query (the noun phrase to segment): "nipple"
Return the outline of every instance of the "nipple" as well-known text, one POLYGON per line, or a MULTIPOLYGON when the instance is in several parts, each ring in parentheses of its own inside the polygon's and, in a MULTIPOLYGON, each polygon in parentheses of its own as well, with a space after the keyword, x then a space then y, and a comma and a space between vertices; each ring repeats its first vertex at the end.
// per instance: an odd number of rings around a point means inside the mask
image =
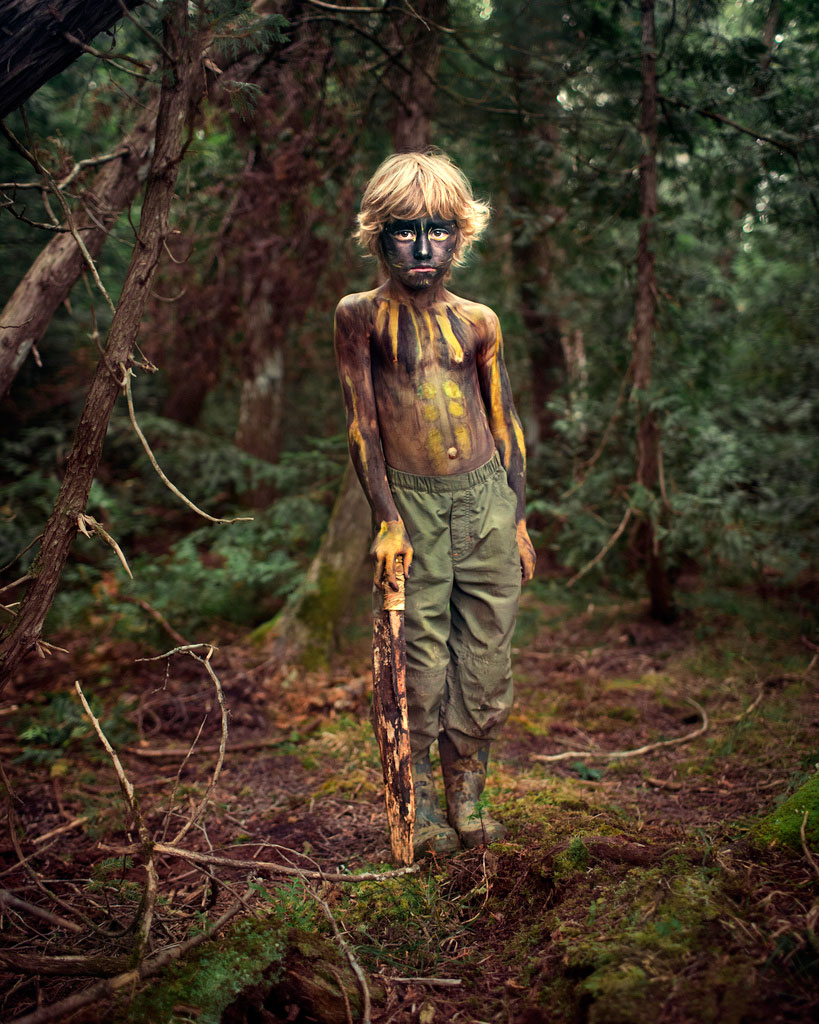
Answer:
POLYGON ((451 459, 455 459, 458 454, 458 450, 454 446, 447 449, 447 456, 451 459))

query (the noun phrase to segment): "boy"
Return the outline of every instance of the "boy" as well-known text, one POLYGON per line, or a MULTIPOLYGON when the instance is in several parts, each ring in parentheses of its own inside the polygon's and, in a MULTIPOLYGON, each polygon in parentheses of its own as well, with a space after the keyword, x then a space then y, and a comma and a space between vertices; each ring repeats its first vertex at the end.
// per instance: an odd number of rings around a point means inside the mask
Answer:
POLYGON ((513 693, 509 650, 522 582, 532 578, 536 557, 525 524, 525 448, 502 355, 499 320, 490 308, 458 297, 444 287, 452 264, 460 264, 489 219, 489 206, 474 199, 467 179, 445 156, 429 152, 393 155, 378 168, 363 194, 357 238, 380 262, 389 279, 377 289, 344 297, 336 309, 334 346, 346 409, 351 457, 374 514, 377 532, 371 551, 376 561, 375 586, 395 586, 395 559, 402 556, 406 577, 407 691, 416 807, 415 852, 449 852, 502 838, 506 830, 478 802, 484 787, 490 746, 510 713, 513 693), (447 804, 447 819, 440 813, 428 753, 438 739, 447 804))

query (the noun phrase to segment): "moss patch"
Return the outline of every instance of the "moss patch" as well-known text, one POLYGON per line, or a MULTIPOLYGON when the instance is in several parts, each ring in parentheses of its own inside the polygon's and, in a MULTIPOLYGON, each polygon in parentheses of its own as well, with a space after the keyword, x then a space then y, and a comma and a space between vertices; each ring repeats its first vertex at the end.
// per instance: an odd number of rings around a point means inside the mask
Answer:
POLYGON ((806 842, 813 851, 819 848, 819 771, 799 788, 778 807, 759 822, 752 831, 752 836, 759 842, 766 845, 777 844, 796 850, 802 850, 801 827, 807 813, 805 825, 806 842))

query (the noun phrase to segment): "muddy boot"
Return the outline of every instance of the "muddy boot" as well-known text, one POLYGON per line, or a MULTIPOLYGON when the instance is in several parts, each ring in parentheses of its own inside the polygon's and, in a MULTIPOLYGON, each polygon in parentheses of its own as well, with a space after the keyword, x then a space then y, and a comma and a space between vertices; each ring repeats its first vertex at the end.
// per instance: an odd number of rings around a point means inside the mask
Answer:
POLYGON ((457 834, 449 826, 439 806, 432 773, 429 749, 413 761, 412 769, 416 816, 413 837, 413 853, 416 858, 430 852, 443 854, 453 852, 461 848, 457 834))
POLYGON ((439 748, 443 772, 447 805, 447 815, 449 822, 458 834, 464 847, 473 848, 502 839, 507 833, 505 826, 490 815, 487 809, 479 803, 485 784, 489 750, 488 744, 479 750, 475 756, 460 757, 454 744, 442 733, 439 737, 439 748))

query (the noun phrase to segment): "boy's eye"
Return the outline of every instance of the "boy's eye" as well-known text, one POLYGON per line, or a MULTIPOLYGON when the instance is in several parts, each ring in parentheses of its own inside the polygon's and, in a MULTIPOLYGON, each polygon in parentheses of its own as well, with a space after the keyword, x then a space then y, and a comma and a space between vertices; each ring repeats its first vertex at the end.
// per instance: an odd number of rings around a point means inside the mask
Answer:
POLYGON ((400 240, 407 240, 415 237, 415 233, 410 229, 404 228, 394 230, 391 232, 394 237, 400 240))
POLYGON ((447 228, 441 227, 437 227, 430 229, 429 234, 430 237, 436 240, 443 240, 449 237, 451 232, 447 228))

